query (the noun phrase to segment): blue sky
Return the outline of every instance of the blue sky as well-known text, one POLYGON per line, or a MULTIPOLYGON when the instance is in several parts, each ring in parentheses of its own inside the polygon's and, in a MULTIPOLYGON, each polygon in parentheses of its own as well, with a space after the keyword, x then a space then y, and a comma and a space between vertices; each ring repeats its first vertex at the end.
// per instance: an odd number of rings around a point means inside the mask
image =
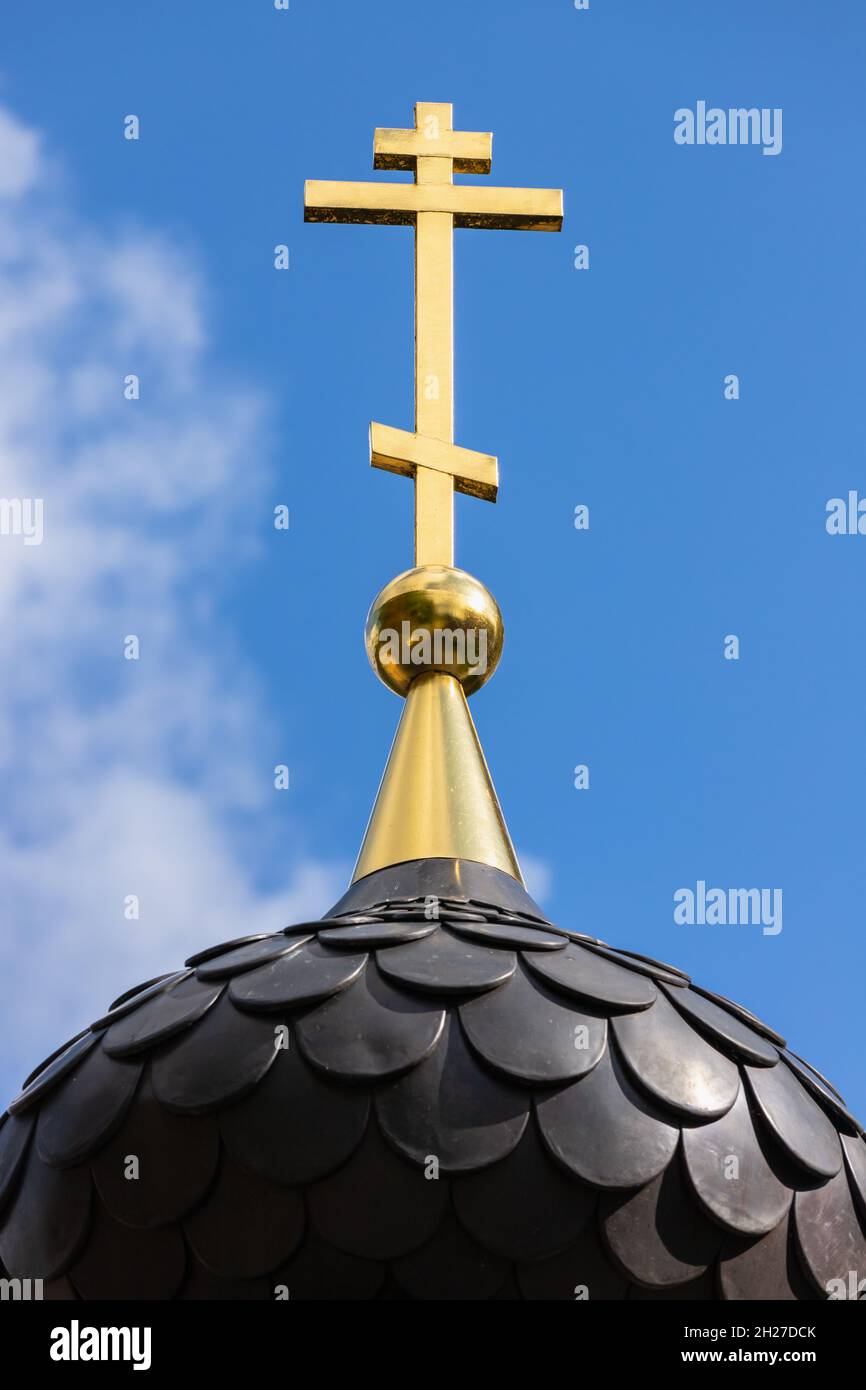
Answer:
POLYGON ((329 906, 349 875, 401 707, 366 668, 362 620, 377 589, 411 562, 411 486, 366 464, 368 420, 411 427, 412 239, 408 229, 303 225, 303 179, 398 178, 371 172, 373 127, 409 125, 415 100, 452 101, 458 128, 494 131, 494 182, 565 188, 563 234, 456 233, 456 441, 500 457, 499 505, 457 499, 458 562, 488 583, 506 615, 506 651, 496 676, 472 708, 513 837, 550 916, 618 944, 670 960, 764 1016, 866 1113, 860 1020, 864 957, 864 536, 828 536, 826 501, 866 487, 864 456, 863 74, 866 13, 857 3, 603 3, 577 13, 570 0, 443 0, 433 9, 380 0, 373 4, 207 0, 127 6, 93 0, 85 7, 8 6, 0 30, 0 341, 3 495, 45 497, 45 539, 37 548, 3 536, 0 873, 7 920, 0 949, 4 1091, 122 990, 211 942, 329 906), (783 109, 783 151, 674 144, 674 111, 697 104, 783 109), (782 889, 784 927, 675 925, 672 894, 703 879, 709 886, 782 889), (141 661, 123 662, 125 634, 141 636, 141 661), (123 377, 141 375, 141 400, 123 401, 123 377), (291 508, 289 533, 271 529, 276 503, 291 508), (272 767, 289 764, 290 791, 273 791, 272 767), (289 244, 291 270, 273 269, 275 244, 289 244), (590 790, 572 788, 575 764, 590 766, 590 790), (577 503, 590 506, 590 531, 572 527, 577 503), (590 269, 573 269, 575 244, 589 245, 590 269), (137 143, 122 139, 128 113, 142 122, 137 143), (723 639, 739 636, 740 660, 723 660, 723 639), (138 893, 140 919, 125 921, 122 902, 138 893), (724 400, 727 374, 739 375, 740 399, 724 400))

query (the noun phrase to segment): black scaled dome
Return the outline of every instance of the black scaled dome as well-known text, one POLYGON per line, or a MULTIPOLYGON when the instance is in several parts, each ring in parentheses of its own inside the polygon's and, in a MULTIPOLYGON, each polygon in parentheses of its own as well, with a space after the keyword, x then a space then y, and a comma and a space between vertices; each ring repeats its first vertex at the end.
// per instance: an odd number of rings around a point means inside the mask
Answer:
POLYGON ((695 986, 678 970, 548 923, 513 878, 477 864, 433 859, 383 870, 357 882, 327 920, 204 950, 182 971, 133 992, 33 1076, 0 1127, 0 1255, 9 1275, 47 1280, 46 1297, 274 1298, 276 1289, 298 1299, 442 1298, 651 1298, 808 1299, 827 1297, 828 1282, 866 1268, 866 1147, 862 1129, 827 1082, 787 1050, 783 1039, 746 1010, 695 986), (430 894, 439 898, 439 920, 428 920, 430 894))

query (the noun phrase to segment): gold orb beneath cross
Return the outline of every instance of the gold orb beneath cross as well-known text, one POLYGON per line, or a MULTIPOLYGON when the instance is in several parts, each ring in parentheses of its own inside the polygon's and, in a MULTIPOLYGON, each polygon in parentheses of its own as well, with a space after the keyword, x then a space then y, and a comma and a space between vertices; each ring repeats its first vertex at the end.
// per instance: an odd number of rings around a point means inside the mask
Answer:
POLYGON ((495 599, 481 582, 461 569, 440 565, 423 565, 402 573, 386 585, 374 601, 367 618, 365 637, 367 653, 374 671, 389 688, 405 697, 414 678, 425 672, 436 671, 455 676, 468 696, 482 686, 494 671, 501 655, 504 637, 503 619, 495 599))

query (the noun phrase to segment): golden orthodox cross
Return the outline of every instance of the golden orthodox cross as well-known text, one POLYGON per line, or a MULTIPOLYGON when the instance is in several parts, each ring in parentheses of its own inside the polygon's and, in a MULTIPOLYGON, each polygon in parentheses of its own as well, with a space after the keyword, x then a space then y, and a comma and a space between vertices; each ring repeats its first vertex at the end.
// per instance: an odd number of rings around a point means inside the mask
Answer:
POLYGON ((305 221, 409 225, 415 226, 415 431, 411 432, 375 423, 370 426, 371 464, 415 479, 415 564, 453 565, 453 490, 495 502, 498 484, 497 458, 458 447, 453 443, 453 227, 556 231, 562 227, 562 194, 560 190, 485 187, 453 184, 453 173, 490 173, 493 135, 453 130, 450 103, 416 103, 414 129, 376 129, 374 141, 374 169, 413 170, 414 184, 306 181, 305 190, 305 221))

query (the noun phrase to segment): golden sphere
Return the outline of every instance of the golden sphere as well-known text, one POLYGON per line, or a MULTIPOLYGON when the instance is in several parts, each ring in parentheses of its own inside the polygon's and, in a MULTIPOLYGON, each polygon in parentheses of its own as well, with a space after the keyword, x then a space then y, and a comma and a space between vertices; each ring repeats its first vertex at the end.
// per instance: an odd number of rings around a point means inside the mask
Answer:
POLYGON ((425 565, 406 571, 387 584, 374 601, 367 618, 365 636, 367 653, 374 671, 389 688, 405 697, 414 678, 425 672, 442 671, 457 678, 468 696, 486 682, 498 663, 503 646, 504 626, 497 602, 482 583, 464 571, 447 566, 425 565))

